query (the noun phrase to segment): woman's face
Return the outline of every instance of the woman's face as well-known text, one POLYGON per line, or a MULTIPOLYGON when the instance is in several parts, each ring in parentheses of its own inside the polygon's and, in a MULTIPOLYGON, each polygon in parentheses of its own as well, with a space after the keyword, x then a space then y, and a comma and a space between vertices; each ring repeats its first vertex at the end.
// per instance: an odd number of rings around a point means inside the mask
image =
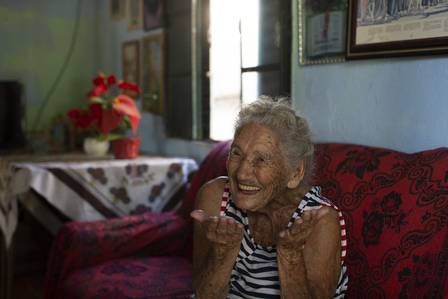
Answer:
POLYGON ((280 147, 279 139, 276 133, 269 128, 256 124, 249 124, 241 130, 239 135, 235 137, 231 147, 227 163, 228 172, 232 197, 235 204, 239 208, 251 211, 256 211, 264 208, 275 199, 279 199, 286 189, 288 181, 289 174, 287 173, 286 160, 280 147))

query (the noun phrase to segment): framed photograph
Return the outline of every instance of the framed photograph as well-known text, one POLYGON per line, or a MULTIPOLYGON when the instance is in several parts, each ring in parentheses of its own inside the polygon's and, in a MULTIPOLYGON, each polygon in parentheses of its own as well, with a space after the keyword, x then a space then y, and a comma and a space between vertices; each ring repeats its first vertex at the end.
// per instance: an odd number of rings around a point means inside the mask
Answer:
POLYGON ((156 114, 162 114, 164 107, 164 100, 165 96, 164 91, 164 33, 159 33, 147 37, 142 40, 142 85, 141 83, 142 91, 142 107, 144 111, 150 112, 156 114))
POLYGON ((143 4, 142 0, 128 0, 128 30, 130 31, 137 30, 141 30, 143 27, 143 4))
POLYGON ((49 152, 54 153, 70 152, 75 150, 76 144, 76 131, 71 120, 67 116, 63 115, 60 115, 52 120, 49 130, 48 134, 48 138, 49 152))
POLYGON ((125 81, 132 82, 136 83, 140 85, 139 80, 140 72, 139 68, 140 64, 139 41, 135 40, 136 41, 130 41, 122 43, 122 79, 125 81))
POLYGON ((144 29, 146 30, 150 30, 164 26, 163 25, 164 2, 163 0, 143 0, 143 17, 144 29))
POLYGON ((117 21, 123 19, 125 15, 126 9, 126 1, 124 0, 111 0, 109 1, 110 9, 110 14, 112 19, 117 21))
POLYGON ((299 39, 299 61, 301 65, 344 62, 346 48, 346 36, 347 26, 346 24, 348 0, 298 0, 299 39))
POLYGON ((448 32, 447 28, 448 20, 448 7, 444 1, 420 0, 349 0, 349 24, 347 52, 347 58, 351 59, 358 58, 383 57, 448 53, 448 32))

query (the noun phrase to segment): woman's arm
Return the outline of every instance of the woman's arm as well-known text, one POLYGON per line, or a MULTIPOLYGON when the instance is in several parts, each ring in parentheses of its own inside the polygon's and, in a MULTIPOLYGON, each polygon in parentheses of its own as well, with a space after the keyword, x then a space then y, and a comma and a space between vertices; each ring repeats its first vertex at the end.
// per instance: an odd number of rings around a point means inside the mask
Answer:
POLYGON ((301 219, 298 219, 290 229, 282 232, 279 241, 277 262, 278 261, 282 298, 332 298, 335 294, 340 272, 340 258, 341 254, 340 239, 340 229, 338 215, 334 209, 328 207, 324 207, 316 211, 308 211, 304 213, 301 219))
POLYGON ((192 216, 195 220, 194 235, 193 278, 193 282, 197 298, 226 298, 228 291, 228 287, 232 268, 234 264, 239 251, 242 237, 242 225, 238 223, 233 219, 219 216, 222 195, 224 187, 224 181, 221 179, 217 179, 203 186, 199 191, 195 206, 196 210, 192 212, 192 216))

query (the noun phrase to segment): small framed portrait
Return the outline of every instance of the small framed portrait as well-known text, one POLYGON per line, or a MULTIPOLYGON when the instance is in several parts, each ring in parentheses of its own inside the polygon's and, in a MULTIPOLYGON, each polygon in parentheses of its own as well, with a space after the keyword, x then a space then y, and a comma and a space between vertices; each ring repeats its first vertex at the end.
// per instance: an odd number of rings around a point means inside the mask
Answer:
POLYGON ((143 110, 149 112, 156 114, 162 114, 164 107, 164 99, 165 95, 164 90, 164 32, 146 37, 142 41, 142 102, 143 110))
POLYGON ((124 0, 111 0, 109 1, 110 11, 110 15, 112 19, 117 21, 121 20, 125 17, 126 7, 126 1, 124 0))
POLYGON ((333 63, 343 62, 345 57, 346 48, 346 30, 347 0, 298 0, 299 34, 299 61, 301 65, 333 63))
POLYGON ((142 0, 128 0, 128 30, 130 31, 137 30, 141 30, 143 26, 143 4, 142 0))
POLYGON ((164 26, 163 25, 164 3, 164 1, 160 0, 143 0, 143 15, 144 29, 146 30, 150 30, 164 26))
POLYGON ((123 80, 129 82, 133 82, 139 85, 139 80, 140 72, 139 68, 140 64, 140 60, 139 41, 135 40, 136 41, 130 41, 122 43, 122 76, 123 80))

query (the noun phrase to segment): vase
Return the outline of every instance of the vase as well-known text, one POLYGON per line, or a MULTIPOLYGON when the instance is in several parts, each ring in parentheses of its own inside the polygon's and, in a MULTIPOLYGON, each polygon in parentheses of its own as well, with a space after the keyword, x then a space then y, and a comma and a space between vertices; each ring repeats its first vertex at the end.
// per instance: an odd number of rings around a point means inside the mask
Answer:
POLYGON ((101 157, 106 155, 109 149, 109 144, 110 144, 108 140, 101 141, 96 138, 92 137, 89 137, 84 139, 83 143, 83 147, 84 151, 88 156, 97 157, 101 157))
POLYGON ((112 150, 115 158, 118 159, 134 159, 138 156, 140 147, 141 139, 140 137, 125 137, 127 138, 123 138, 112 141, 112 150))

